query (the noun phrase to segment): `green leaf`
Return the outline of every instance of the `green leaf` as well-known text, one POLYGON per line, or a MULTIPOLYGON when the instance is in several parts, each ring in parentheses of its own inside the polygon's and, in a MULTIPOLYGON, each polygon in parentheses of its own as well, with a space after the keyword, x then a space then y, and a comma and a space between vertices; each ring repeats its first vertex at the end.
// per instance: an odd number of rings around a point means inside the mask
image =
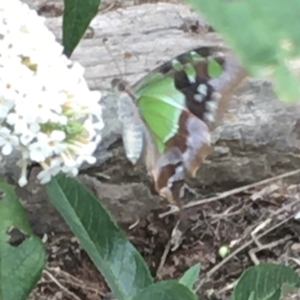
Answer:
POLYGON ((0 300, 25 300, 37 283, 45 266, 46 260, 46 253, 42 241, 37 237, 33 235, 25 212, 14 192, 14 187, 0 179, 0 300))
POLYGON ((100 0, 64 0, 63 30, 63 40, 64 52, 67 56, 71 56, 72 53, 87 29, 91 21, 95 16, 97 14, 98 8, 101 2, 100 0))
POLYGON ((193 287, 197 280, 199 276, 201 266, 200 263, 198 263, 188 269, 184 274, 179 281, 179 283, 187 287, 192 291, 193 291, 193 287))
POLYGON ((178 283, 175 281, 170 280, 168 281, 162 281, 151 285, 140 293, 135 297, 134 296, 133 300, 197 300, 197 299, 196 295, 191 292, 188 288, 183 285, 178 283))
POLYGON ((214 59, 210 59, 208 66, 208 73, 211 78, 215 78, 221 75, 223 71, 223 70, 222 66, 214 59))
POLYGON ((172 87, 173 79, 171 78, 166 78, 165 80, 153 87, 153 97, 151 93, 150 93, 139 98, 139 109, 143 118, 153 134, 157 147, 160 153, 164 153, 163 152, 165 148, 165 143, 177 133, 179 126, 179 122, 183 107, 184 107, 182 103, 184 100, 183 94, 180 93, 175 89, 174 84, 172 87), (164 93, 168 87, 168 93, 164 93), (176 100, 179 104, 175 103, 176 100))
POLYGON ((289 285, 291 287, 296 288, 300 288, 300 278, 296 272, 291 268, 287 266, 277 264, 267 263, 263 263, 256 266, 248 268, 242 275, 238 281, 235 287, 234 291, 232 295, 232 300, 243 300, 247 299, 264 300, 279 300, 282 294, 282 290, 285 285, 289 285))
POLYGON ((83 247, 105 278, 113 293, 118 300, 131 299, 143 289, 152 284, 153 280, 146 264, 142 257, 129 241, 124 233, 116 224, 110 215, 96 198, 81 184, 76 180, 63 175, 59 175, 46 185, 46 189, 52 203, 60 213, 81 243, 83 247))
POLYGON ((241 60, 251 75, 258 76, 265 75, 270 76, 275 85, 275 89, 279 97, 282 101, 291 102, 297 101, 300 97, 300 37, 299 33, 300 21, 299 15, 300 7, 300 1, 296 0, 290 0, 288 5, 283 5, 282 0, 255 0, 235 1, 213 0, 186 0, 201 13, 216 30, 221 34, 228 44, 239 56, 241 60), (294 66, 297 70, 293 70, 294 66))

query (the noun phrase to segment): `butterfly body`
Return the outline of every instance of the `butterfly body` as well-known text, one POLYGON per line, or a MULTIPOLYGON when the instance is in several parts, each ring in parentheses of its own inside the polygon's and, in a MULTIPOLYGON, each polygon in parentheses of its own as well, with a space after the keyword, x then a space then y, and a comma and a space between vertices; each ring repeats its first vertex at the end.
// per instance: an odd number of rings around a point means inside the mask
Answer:
POLYGON ((226 109, 233 90, 246 75, 244 71, 233 56, 226 57, 219 47, 201 47, 180 55, 159 67, 143 78, 130 89, 122 80, 114 80, 112 85, 120 91, 119 102, 119 115, 123 128, 123 140, 127 157, 134 163, 142 156, 144 156, 148 171, 153 180, 157 192, 174 205, 180 197, 186 175, 194 176, 206 157, 212 152, 210 137, 210 132, 215 123, 226 109))

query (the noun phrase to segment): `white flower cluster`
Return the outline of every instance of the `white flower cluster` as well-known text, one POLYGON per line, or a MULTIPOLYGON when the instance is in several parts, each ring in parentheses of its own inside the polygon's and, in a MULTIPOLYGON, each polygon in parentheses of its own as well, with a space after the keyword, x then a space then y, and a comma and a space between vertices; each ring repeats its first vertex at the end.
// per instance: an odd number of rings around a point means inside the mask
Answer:
POLYGON ((0 160, 5 161, 5 157, 11 155, 16 151, 20 153, 22 158, 18 163, 22 170, 18 185, 23 186, 27 183, 26 172, 28 163, 38 162, 44 170, 39 173, 38 177, 42 184, 49 182, 51 178, 61 172, 75 177, 78 173, 78 169, 84 161, 93 164, 96 160, 93 154, 101 138, 100 132, 103 127, 102 112, 99 102, 101 95, 100 91, 90 91, 83 77, 84 70, 79 64, 71 62, 67 57, 62 54, 64 48, 55 41, 55 36, 44 26, 44 19, 26 5, 17 0, 0 0, 0 160))

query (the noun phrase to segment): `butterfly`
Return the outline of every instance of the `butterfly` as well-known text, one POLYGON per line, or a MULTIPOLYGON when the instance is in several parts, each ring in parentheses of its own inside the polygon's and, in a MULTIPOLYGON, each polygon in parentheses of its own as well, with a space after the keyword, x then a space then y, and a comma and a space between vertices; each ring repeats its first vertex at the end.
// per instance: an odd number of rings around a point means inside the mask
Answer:
POLYGON ((178 205, 183 193, 186 176, 194 177, 206 157, 212 152, 211 137, 211 132, 226 110, 234 90, 246 76, 246 72, 234 55, 220 47, 214 46, 203 46, 184 53, 159 66, 131 87, 124 81, 120 79, 114 79, 111 84, 118 93, 118 113, 122 126, 122 138, 127 158, 135 165, 143 157, 149 174, 152 179, 156 192, 173 205, 178 205))

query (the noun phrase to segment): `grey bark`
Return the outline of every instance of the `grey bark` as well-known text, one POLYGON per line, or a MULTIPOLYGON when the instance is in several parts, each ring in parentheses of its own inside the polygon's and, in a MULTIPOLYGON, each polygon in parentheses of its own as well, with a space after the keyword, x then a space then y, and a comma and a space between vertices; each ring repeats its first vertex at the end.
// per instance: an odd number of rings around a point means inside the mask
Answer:
MULTIPOLYGON (((80 177, 108 207, 119 222, 133 223, 138 217, 143 218, 151 209, 160 207, 162 203, 158 197, 151 195, 147 184, 148 180, 143 165, 132 167, 125 158, 120 139, 120 126, 117 120, 115 99, 109 91, 111 78, 123 76, 131 83, 133 83, 159 64, 187 50, 201 45, 214 43, 223 44, 217 34, 208 32, 208 27, 202 18, 186 6, 165 3, 141 5, 100 13, 93 21, 85 37, 78 46, 71 59, 78 60, 86 69, 85 76, 90 87, 101 90, 104 96, 102 102, 104 110, 103 114, 105 125, 103 132, 103 140, 97 151, 97 169, 86 170, 89 174, 80 177), (100 171, 110 176, 110 180, 100 182, 95 176, 100 171), (192 33, 191 28, 197 31, 192 33), (107 40, 104 45, 103 38, 107 40)), ((232 99, 230 109, 213 133, 213 140, 215 144, 215 152, 207 160, 199 172, 199 177, 188 182, 194 187, 217 185, 226 188, 256 181, 300 167, 299 145, 300 141, 299 104, 287 106, 278 100, 273 93, 271 84, 265 80, 254 80, 249 78, 241 85, 232 99)), ((36 231, 41 232, 66 230, 66 227, 49 203, 43 190, 33 178, 28 187, 18 190, 31 216, 31 220, 36 231)), ((61 41, 61 18, 48 18, 47 25, 61 41)), ((16 174, 15 167, 11 164, 8 169, 11 173, 16 174)))

